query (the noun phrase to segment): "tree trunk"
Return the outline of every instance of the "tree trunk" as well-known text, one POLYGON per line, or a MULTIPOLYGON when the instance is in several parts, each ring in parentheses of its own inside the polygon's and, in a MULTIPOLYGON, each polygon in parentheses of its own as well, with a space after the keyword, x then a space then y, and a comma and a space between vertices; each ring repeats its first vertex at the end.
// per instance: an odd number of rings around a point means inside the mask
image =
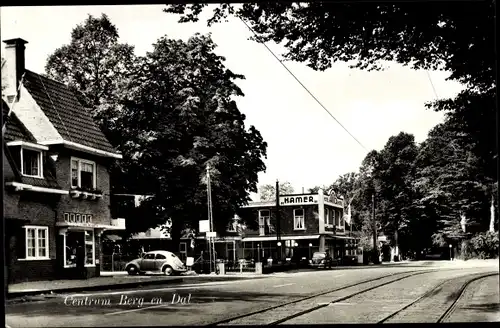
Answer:
POLYGON ((495 215, 494 196, 494 194, 493 193, 491 199, 490 216, 490 221, 489 230, 490 232, 494 232, 495 231, 494 227, 495 215))

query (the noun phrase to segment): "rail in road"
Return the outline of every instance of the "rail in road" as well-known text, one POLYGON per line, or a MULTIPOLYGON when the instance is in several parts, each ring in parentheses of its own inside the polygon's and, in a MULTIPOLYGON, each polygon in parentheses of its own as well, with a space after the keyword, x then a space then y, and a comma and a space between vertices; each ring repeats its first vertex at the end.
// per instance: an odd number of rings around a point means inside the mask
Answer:
POLYGON ((445 322, 453 313, 468 287, 475 281, 500 274, 497 272, 491 272, 489 273, 473 273, 460 277, 455 277, 448 279, 440 283, 413 301, 379 321, 377 323, 385 323, 398 316, 401 318, 408 317, 412 318, 412 312, 421 312, 432 309, 434 311, 430 315, 435 314, 437 309, 438 313, 443 313, 434 321, 437 323, 445 322), (430 297, 447 285, 456 285, 457 283, 462 285, 455 294, 452 300, 444 303, 437 302, 430 297))
POLYGON ((387 276, 374 278, 337 288, 325 291, 312 295, 257 311, 256 311, 211 323, 207 326, 220 326, 229 325, 252 324, 276 325, 302 315, 309 313, 327 306, 330 304, 340 302, 358 295, 389 284, 414 276, 437 271, 434 268, 427 270, 416 270, 394 273, 387 276), (329 294, 347 291, 347 294, 333 300, 329 299, 333 296, 329 294), (281 317, 277 320, 268 321, 274 317, 281 317))
MULTIPOLYGON (((332 304, 338 303, 368 292, 415 276, 436 272, 436 270, 422 270, 408 271, 401 273, 395 273, 385 277, 381 277, 370 279, 305 297, 297 300, 274 306, 270 308, 253 312, 212 323, 208 326, 242 325, 250 324, 273 325, 277 325, 323 308, 332 304), (340 291, 342 295, 337 295, 340 291)), ((482 273, 468 274, 464 276, 447 279, 434 287, 423 295, 382 319, 377 323, 385 323, 391 319, 400 315, 423 302, 447 284, 459 282, 461 286, 456 293, 456 286, 452 286, 455 292, 453 301, 438 304, 437 309, 442 311, 435 322, 444 322, 452 314, 455 309, 457 304, 468 286, 474 281, 494 275, 498 275, 499 272, 482 273)), ((436 304, 431 302, 427 305, 435 312, 436 308, 436 304)), ((412 318, 411 314, 405 318, 412 318)), ((449 271, 452 269, 440 271, 449 271)))

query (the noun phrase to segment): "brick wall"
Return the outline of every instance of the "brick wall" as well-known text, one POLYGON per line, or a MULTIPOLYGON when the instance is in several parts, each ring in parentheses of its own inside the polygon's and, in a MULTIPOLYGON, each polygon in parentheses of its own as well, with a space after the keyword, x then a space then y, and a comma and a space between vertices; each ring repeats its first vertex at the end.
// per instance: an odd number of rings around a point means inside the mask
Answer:
MULTIPOLYGON (((281 214, 280 217, 280 227, 282 235, 304 235, 319 234, 319 229, 318 210, 317 203, 313 205, 285 206, 280 207, 281 214), (294 218, 293 209, 303 208, 305 211, 305 216, 304 220, 305 226, 305 230, 294 230, 294 218)), ((276 228, 276 212, 274 208, 270 207, 255 208, 254 207, 241 209, 244 213, 245 218, 250 219, 253 217, 258 227, 259 210, 271 210, 271 222, 276 228)), ((253 236, 259 236, 259 229, 248 229, 244 232, 246 237, 253 236)), ((275 233, 270 234, 275 236, 275 233)))
POLYGON ((111 225, 110 195, 110 179, 108 169, 108 162, 100 158, 79 152, 60 149, 58 153, 59 155, 56 164, 56 179, 60 186, 65 190, 70 190, 71 186, 71 156, 93 161, 96 163, 96 188, 103 191, 103 197, 99 199, 94 200, 74 198, 68 195, 62 196, 57 208, 57 221, 64 222, 64 213, 69 212, 83 214, 92 214, 92 220, 94 223, 111 225))

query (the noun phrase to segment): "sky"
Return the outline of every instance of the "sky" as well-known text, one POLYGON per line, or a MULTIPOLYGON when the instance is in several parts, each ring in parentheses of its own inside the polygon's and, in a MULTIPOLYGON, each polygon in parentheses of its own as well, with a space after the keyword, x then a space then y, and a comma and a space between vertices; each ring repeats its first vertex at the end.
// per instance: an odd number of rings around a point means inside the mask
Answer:
MULTIPOLYGON (((340 175, 357 170, 369 150, 383 148, 388 138, 402 131, 413 134, 417 142, 424 141, 430 129, 443 120, 444 114, 425 109, 425 103, 440 98, 454 97, 462 88, 460 84, 446 80, 449 72, 414 70, 395 63, 386 63, 387 70, 372 72, 350 69, 346 63, 335 63, 332 68, 322 72, 314 71, 303 63, 284 62, 290 70, 329 111, 364 147, 360 146, 303 88, 279 63, 263 45, 247 39, 252 34, 241 21, 234 19, 208 27, 204 18, 211 14, 210 8, 197 23, 178 23, 179 16, 162 12, 164 5, 129 5, 117 6, 1 7, 1 39, 22 38, 29 42, 26 46, 26 68, 43 74, 46 60, 57 48, 69 43, 72 29, 85 20, 88 14, 99 16, 104 12, 117 27, 121 42, 134 45, 136 55, 145 55, 160 37, 186 40, 195 33, 210 34, 218 46, 214 52, 226 58, 225 65, 235 73, 245 75, 245 80, 236 81, 246 96, 236 99, 240 111, 245 114, 247 127, 254 125, 261 133, 268 146, 265 172, 259 173, 259 184, 274 184, 276 180, 290 182, 297 193, 317 185, 328 186, 340 175)), ((277 44, 267 43, 277 56, 284 53, 284 48, 277 44)), ((257 195, 252 193, 252 198, 256 200, 257 195)))

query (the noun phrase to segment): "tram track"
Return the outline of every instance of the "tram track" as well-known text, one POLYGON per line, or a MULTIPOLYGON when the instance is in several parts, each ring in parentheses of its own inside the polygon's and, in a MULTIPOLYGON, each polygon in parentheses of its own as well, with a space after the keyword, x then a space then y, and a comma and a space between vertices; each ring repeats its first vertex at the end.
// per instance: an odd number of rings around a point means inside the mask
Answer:
MULTIPOLYGON (((465 283, 463 283, 454 297, 452 303, 446 308, 435 322, 440 323, 444 322, 452 315, 456 308, 458 303, 463 296, 467 288, 472 282, 492 276, 498 275, 498 272, 492 272, 488 273, 471 273, 464 276, 473 276, 467 279, 465 283)), ((431 296, 435 294, 442 289, 445 285, 449 284, 455 280, 463 279, 464 275, 460 277, 454 277, 443 281, 439 283, 425 293, 403 307, 394 312, 387 316, 377 322, 377 324, 383 324, 399 315, 403 315, 405 311, 409 310, 425 300, 428 300, 431 296)))
POLYGON ((394 273, 386 276, 369 279, 318 293, 280 304, 265 309, 259 310, 225 319, 208 324, 207 326, 220 326, 238 324, 258 324, 262 321, 262 325, 276 325, 292 319, 328 306, 331 304, 337 303, 381 287, 391 284, 404 279, 428 273, 436 272, 436 269, 430 269, 426 270, 416 270, 394 273), (336 295, 328 295, 359 287, 368 284, 379 281, 384 279, 389 280, 384 282, 380 283, 351 292, 339 297, 321 302, 322 298, 330 298, 336 295), (275 320, 269 320, 269 318, 280 314, 280 310, 284 316, 275 320), (306 302, 316 299, 316 305, 306 302))

